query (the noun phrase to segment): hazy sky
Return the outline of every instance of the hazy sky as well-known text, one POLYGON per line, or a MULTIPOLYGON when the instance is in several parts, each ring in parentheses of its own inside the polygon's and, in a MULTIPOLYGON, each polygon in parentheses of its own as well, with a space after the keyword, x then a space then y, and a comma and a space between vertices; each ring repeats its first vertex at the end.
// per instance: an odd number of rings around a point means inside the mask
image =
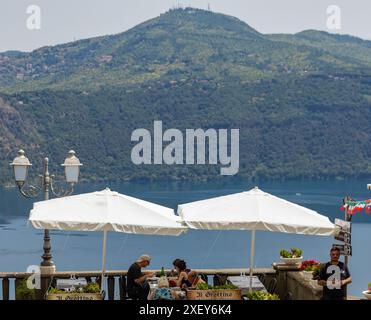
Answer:
MULTIPOLYGON (((42 46, 58 44, 95 36, 118 33, 126 30, 141 22, 159 15, 179 2, 175 0, 16 0, 0 0, 0 52, 8 50, 18 50, 29 51, 42 46), (26 11, 29 5, 38 5, 41 10, 41 30, 28 30, 26 22, 29 16, 26 11)), ((262 33, 295 33, 307 29, 315 29, 335 32, 327 29, 327 24, 328 15, 326 11, 329 5, 337 5, 341 10, 341 28, 338 33, 355 35, 362 38, 371 40, 371 0, 229 0, 184 0, 180 2, 184 5, 206 9, 209 2, 212 11, 224 13, 238 17, 262 33)))

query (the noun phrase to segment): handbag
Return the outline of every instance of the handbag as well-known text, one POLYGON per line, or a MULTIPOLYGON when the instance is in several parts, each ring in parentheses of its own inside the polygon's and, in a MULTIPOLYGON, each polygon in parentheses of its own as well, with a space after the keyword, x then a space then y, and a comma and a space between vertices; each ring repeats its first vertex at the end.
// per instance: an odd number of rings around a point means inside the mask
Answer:
POLYGON ((154 296, 153 300, 174 300, 174 297, 173 297, 170 289, 168 288, 157 288, 154 296))

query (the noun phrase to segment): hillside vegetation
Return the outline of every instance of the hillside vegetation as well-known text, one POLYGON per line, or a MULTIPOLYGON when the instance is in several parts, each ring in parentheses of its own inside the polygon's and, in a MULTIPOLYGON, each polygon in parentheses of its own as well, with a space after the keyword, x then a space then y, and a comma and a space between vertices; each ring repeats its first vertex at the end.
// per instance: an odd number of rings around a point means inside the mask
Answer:
POLYGON ((83 178, 89 180, 168 179, 206 179, 219 177, 219 166, 136 166, 131 163, 130 154, 134 144, 130 140, 131 132, 138 127, 152 130, 154 120, 162 120, 165 128, 240 128, 240 171, 238 176, 253 179, 321 179, 371 176, 371 42, 348 36, 336 35, 310 30, 293 35, 264 35, 234 17, 191 8, 170 11, 154 19, 147 21, 124 33, 83 40, 51 47, 44 47, 30 53, 8 52, 0 54, 0 181, 5 182, 11 179, 9 164, 19 147, 23 147, 36 165, 45 154, 49 156, 54 165, 59 165, 69 149, 74 148, 84 163, 83 178))

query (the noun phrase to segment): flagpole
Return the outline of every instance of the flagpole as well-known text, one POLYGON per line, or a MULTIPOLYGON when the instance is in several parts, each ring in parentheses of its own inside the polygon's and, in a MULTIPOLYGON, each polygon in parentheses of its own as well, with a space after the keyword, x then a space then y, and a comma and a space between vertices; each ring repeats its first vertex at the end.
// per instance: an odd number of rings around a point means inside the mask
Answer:
MULTIPOLYGON (((344 220, 350 222, 352 217, 352 215, 350 214, 348 214, 348 208, 346 205, 345 210, 345 216, 344 220)), ((346 255, 344 257, 344 262, 345 268, 348 268, 349 261, 349 257, 350 256, 346 255)), ((348 196, 344 198, 344 204, 346 204, 346 202, 350 200, 350 197, 348 196)), ((347 300, 347 286, 346 284, 344 288, 345 293, 345 297, 347 300)))

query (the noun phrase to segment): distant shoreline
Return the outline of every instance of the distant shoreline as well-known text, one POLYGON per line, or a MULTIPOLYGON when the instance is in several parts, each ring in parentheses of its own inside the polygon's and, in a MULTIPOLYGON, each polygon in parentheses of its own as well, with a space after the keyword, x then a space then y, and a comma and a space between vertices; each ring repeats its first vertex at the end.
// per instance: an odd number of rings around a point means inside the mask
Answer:
MULTIPOLYGON (((183 185, 191 184, 214 183, 246 182, 248 184, 272 183, 309 182, 353 182, 357 181, 366 183, 365 188, 367 184, 371 182, 371 177, 357 178, 358 177, 339 178, 330 178, 326 177, 318 178, 305 178, 301 179, 297 178, 285 179, 261 179, 257 180, 239 176, 216 176, 212 178, 186 179, 156 178, 126 179, 98 179, 94 180, 82 179, 79 183, 79 185, 86 185, 90 184, 94 185, 105 184, 139 184, 144 183, 154 184, 161 183, 159 184, 167 183, 183 185)), ((4 183, 0 183, 0 189, 8 190, 9 189, 14 189, 17 187, 15 183, 11 182, 6 182, 4 183)))

